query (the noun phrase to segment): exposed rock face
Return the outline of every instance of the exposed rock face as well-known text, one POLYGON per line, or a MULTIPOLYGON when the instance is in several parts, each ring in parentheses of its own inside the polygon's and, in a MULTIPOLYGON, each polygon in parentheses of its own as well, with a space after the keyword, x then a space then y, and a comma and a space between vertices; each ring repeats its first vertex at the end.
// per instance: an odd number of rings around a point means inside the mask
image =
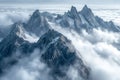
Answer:
POLYGON ((100 26, 98 22, 96 21, 95 17, 90 8, 89 8, 85 5, 81 11, 79 12, 81 13, 79 13, 82 19, 82 23, 87 25, 89 31, 89 28, 93 29, 91 28, 96 28, 100 26))
POLYGON ((49 25, 44 17, 39 14, 41 13, 37 10, 36 10, 31 17, 27 24, 21 23, 20 22, 13 24, 10 32, 0 43, 0 71, 1 73, 5 71, 3 70, 7 67, 11 66, 12 64, 17 62, 17 57, 20 57, 18 56, 14 58, 11 56, 15 56, 14 55, 13 53, 17 52, 15 51, 19 49, 22 50, 20 51, 26 53, 29 51, 25 48, 28 48, 31 44, 27 41, 25 40, 27 36, 26 36, 25 32, 26 33, 27 30, 30 34, 32 33, 33 35, 33 33, 37 35, 37 36, 41 36, 43 34, 48 31, 49 27, 49 25))
POLYGON ((0 39, 2 39, 6 37, 9 33, 11 29, 10 28, 10 27, 3 26, 1 27, 0 25, 0 39))
POLYGON ((85 80, 87 80, 89 76, 89 71, 90 71, 88 67, 84 64, 83 60, 77 56, 77 52, 71 43, 71 41, 66 38, 66 37, 59 33, 53 30, 49 30, 47 33, 42 36, 36 45, 36 48, 40 48, 38 49, 43 50, 42 53, 42 61, 46 63, 51 69, 52 76, 54 76, 55 80, 59 80, 59 78, 67 80, 70 80, 68 75, 67 74, 68 71, 70 67, 72 67, 78 70, 78 75, 82 77, 85 80))
POLYGON ((21 23, 15 23, 12 27, 12 29, 10 33, 7 37, 2 40, 2 42, 0 42, 0 73, 4 72, 4 69, 8 67, 9 67, 17 62, 17 56, 14 54, 12 54, 16 52, 16 51, 22 44, 27 43, 29 43, 23 39, 22 36, 24 37, 24 29, 21 23))
POLYGON ((31 32, 38 36, 40 36, 49 30, 50 26, 44 16, 42 16, 40 12, 38 11, 40 10, 36 10, 30 18, 28 22, 25 26, 26 30, 29 32, 31 32))
POLYGON ((24 43, 23 37, 22 39, 21 36, 24 36, 24 30, 22 26, 23 25, 19 23, 15 23, 12 28, 13 28, 9 35, 5 38, 3 40, 0 44, 0 56, 4 56, 2 55, 6 56, 10 56, 13 51, 23 43, 24 43))
POLYGON ((3 38, 4 37, 4 33, 0 30, 0 38, 3 38))
POLYGON ((13 31, 9 36, 9 41, 7 37, 5 40, 7 42, 1 42, 5 44, 2 45, 0 49, 3 50, 1 55, 0 67, 1 73, 3 72, 6 67, 10 67, 16 63, 17 63, 17 57, 11 57, 10 59, 11 54, 15 51, 13 50, 19 49, 24 52, 20 55, 23 55, 27 53, 30 53, 30 51, 36 49, 36 48, 40 49, 41 53, 40 51, 41 56, 40 56, 42 61, 46 64, 47 64, 50 69, 50 73, 54 80, 64 79, 66 80, 70 80, 70 77, 68 76, 68 72, 71 67, 76 69, 78 71, 78 75, 84 80, 88 80, 89 76, 90 70, 87 66, 82 59, 82 58, 77 56, 78 52, 75 49, 71 43, 71 41, 69 40, 64 36, 56 31, 52 30, 49 30, 48 32, 41 36, 37 43, 31 44, 25 41, 24 40, 24 39, 19 38, 19 35, 17 34, 21 34, 22 31, 21 27, 18 26, 18 24, 14 24, 17 26, 13 29, 13 31), (7 46, 3 46, 7 44, 9 45, 7 46), (5 59, 7 58, 8 60, 5 59), (9 59, 8 57, 9 55, 9 59), (11 41, 13 42, 10 42, 11 41), (27 46, 29 47, 26 47, 27 46))
POLYGON ((102 19, 97 16, 94 15, 91 9, 87 7, 87 6, 86 4, 80 12, 78 12, 76 8, 72 6, 70 11, 69 11, 62 16, 60 16, 58 15, 56 19, 57 24, 60 24, 62 27, 67 28, 73 29, 79 33, 80 33, 82 29, 84 29, 89 32, 93 30, 95 28, 99 28, 104 30, 106 29, 110 31, 117 32, 119 32, 119 27, 115 25, 114 24, 112 21, 108 22, 103 21, 102 19))
POLYGON ((79 15, 77 9, 73 6, 72 5, 70 12, 69 10, 67 15, 73 19, 79 19, 79 15))

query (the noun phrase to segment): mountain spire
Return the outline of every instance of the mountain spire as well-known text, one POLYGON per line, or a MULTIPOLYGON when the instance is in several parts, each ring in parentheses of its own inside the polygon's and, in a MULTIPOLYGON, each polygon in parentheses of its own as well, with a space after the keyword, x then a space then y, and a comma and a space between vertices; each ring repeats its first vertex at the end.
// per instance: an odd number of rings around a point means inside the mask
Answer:
POLYGON ((38 11, 40 10, 36 10, 31 17, 27 24, 25 28, 27 31, 32 33, 38 36, 42 36, 40 35, 44 34, 44 32, 48 31, 48 30, 50 26, 47 21, 45 17, 38 11))
POLYGON ((71 8, 71 12, 73 12, 77 13, 77 11, 76 7, 72 6, 71 8))
POLYGON ((13 23, 12 31, 11 29, 10 36, 14 36, 12 35, 16 36, 20 36, 19 37, 23 35, 24 35, 24 31, 23 24, 21 23, 15 23, 14 25, 13 23))
POLYGON ((88 5, 85 5, 81 11, 81 14, 86 16, 91 15, 93 16, 94 15, 91 9, 86 6, 88 5))
POLYGON ((76 18, 79 18, 78 12, 76 8, 77 7, 72 6, 70 11, 67 12, 69 13, 67 13, 69 17, 74 18, 72 19, 76 18))
POLYGON ((36 10, 33 14, 32 16, 35 17, 39 17, 40 15, 40 14, 39 10, 36 10))

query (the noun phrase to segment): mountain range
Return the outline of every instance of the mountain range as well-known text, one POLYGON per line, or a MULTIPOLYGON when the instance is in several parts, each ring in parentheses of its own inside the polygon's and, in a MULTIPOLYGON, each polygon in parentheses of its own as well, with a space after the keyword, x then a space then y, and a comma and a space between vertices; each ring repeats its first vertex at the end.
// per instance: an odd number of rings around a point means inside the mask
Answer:
POLYGON ((10 69, 11 68, 18 63, 19 63, 19 59, 21 59, 24 57, 28 57, 32 54, 35 49, 39 49, 40 50, 39 54, 40 60, 41 61, 47 65, 50 69, 49 75, 53 77, 53 80, 72 80, 67 74, 68 71, 70 67, 71 67, 75 68, 78 72, 78 76, 82 77, 81 78, 80 80, 91 80, 89 79, 91 71, 91 70, 82 57, 83 56, 79 56, 80 53, 78 52, 70 40, 63 34, 57 31, 56 30, 57 26, 59 26, 64 29, 73 30, 79 34, 81 34, 82 30, 86 30, 89 33, 93 31, 93 29, 97 29, 106 30, 113 32, 119 32, 119 26, 115 25, 112 21, 108 22, 106 22, 102 19, 99 17, 94 15, 91 9, 86 6, 88 5, 85 5, 81 11, 77 11, 77 10, 73 5, 69 11, 64 13, 63 15, 59 14, 54 14, 46 12, 41 13, 39 10, 36 10, 32 15, 29 20, 25 23, 19 22, 14 23, 11 27, 10 31, 7 35, 3 35, 3 34, 0 30, 0 37, 3 38, 1 42, 0 43, 0 76, 3 76, 1 75, 6 74, 6 69, 10 69), (18 52, 19 50, 20 54, 16 55, 17 50, 18 52), (52 24, 58 25, 56 26, 50 25, 52 24))

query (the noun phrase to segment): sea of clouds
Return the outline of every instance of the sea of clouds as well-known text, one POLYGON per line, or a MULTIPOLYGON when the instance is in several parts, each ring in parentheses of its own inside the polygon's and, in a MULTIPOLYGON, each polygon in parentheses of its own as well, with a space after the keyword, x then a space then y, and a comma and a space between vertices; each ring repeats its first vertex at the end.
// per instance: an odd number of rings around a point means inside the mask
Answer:
MULTIPOLYGON (((108 30, 103 31, 99 29, 95 29, 90 33, 89 33, 84 30, 83 30, 81 34, 79 34, 74 31, 70 31, 62 28, 56 25, 52 25, 52 28, 66 36, 66 37, 72 41, 72 43, 74 46, 79 52, 78 56, 80 55, 86 63, 91 69, 91 74, 90 76, 91 80, 120 80, 120 75, 119 77, 120 71, 120 51, 118 46, 114 46, 117 44, 119 45, 120 39, 120 33, 115 33, 107 31, 108 30)), ((49 69, 45 64, 40 61, 38 56, 41 56, 37 53, 40 53, 40 51, 36 49, 30 57, 19 60, 19 63, 11 68, 7 73, 0 78, 0 80, 48 80, 52 79, 49 74, 49 69)), ((31 14, 32 11, 20 11, 12 10, 14 11, 9 10, 9 11, 0 10, 0 23, 1 27, 13 24, 14 23, 19 21, 26 22, 31 14)), ((116 22, 119 22, 118 18, 117 18, 113 16, 116 13, 112 11, 110 12, 114 13, 106 16, 106 14, 108 14, 107 11, 104 11, 105 14, 100 14, 99 10, 95 13, 100 15, 108 20, 108 17, 113 17, 115 18, 109 18, 109 20, 112 20, 116 22)), ((76 69, 70 69, 68 73, 69 73, 70 77, 74 79, 72 80, 78 80, 80 79, 78 75, 77 77, 77 71, 74 70, 76 69)))
POLYGON ((26 22, 27 21, 29 17, 29 13, 25 12, 19 12, 15 11, 11 12, 13 11, 10 11, 6 12, 0 12, 0 22, 1 28, 3 26, 7 26, 12 24, 16 22, 20 22, 18 21, 22 22, 26 22))
POLYGON ((119 80, 120 78, 119 74, 120 72, 120 50, 115 46, 113 45, 115 44, 119 44, 120 39, 120 35, 119 35, 120 33, 116 33, 110 32, 106 30, 107 31, 103 31, 99 29, 94 29, 91 33, 87 33, 84 29, 82 33, 83 34, 78 34, 74 31, 70 31, 70 32, 67 30, 63 29, 60 27, 56 28, 55 26, 54 29, 55 29, 66 36, 66 37, 72 41, 72 43, 74 46, 80 53, 79 56, 80 54, 83 58, 83 59, 91 69, 91 71, 90 80, 119 80))
MULTIPOLYGON (((40 61, 40 56, 42 55, 38 54, 41 52, 37 49, 36 48, 32 54, 31 52, 31 55, 27 57, 25 57, 19 60, 19 62, 10 69, 7 71, 6 70, 6 74, 3 75, 0 79, 1 80, 52 80, 52 76, 51 78, 49 74, 49 69, 44 63, 40 61)), ((18 51, 14 54, 18 55, 16 54, 21 54, 20 51, 18 51)))

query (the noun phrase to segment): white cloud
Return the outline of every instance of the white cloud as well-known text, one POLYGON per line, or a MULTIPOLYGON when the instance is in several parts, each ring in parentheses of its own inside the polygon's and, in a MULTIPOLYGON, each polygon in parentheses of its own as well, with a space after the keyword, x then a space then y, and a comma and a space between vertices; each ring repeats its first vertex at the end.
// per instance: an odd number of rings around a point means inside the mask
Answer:
POLYGON ((120 37, 119 33, 115 33, 106 31, 103 31, 99 29, 94 29, 93 32, 89 33, 88 33, 84 31, 83 30, 83 34, 80 34, 80 35, 73 31, 70 32, 69 30, 65 30, 65 29, 58 27, 60 26, 54 25, 52 23, 53 28, 59 32, 63 34, 69 39, 70 39, 75 47, 80 53, 79 56, 80 54, 83 58, 83 59, 91 69, 91 79, 94 80, 119 80, 120 78, 119 74, 120 72, 120 62, 119 64, 120 58, 120 52, 114 45, 113 47, 113 43, 119 43, 120 37))
POLYGON ((14 11, 10 10, 12 11, 2 11, 4 12, 0 11, 0 27, 5 26, 7 26, 19 21, 24 22, 26 22, 28 20, 29 16, 29 11, 28 13, 26 12, 22 12, 21 10, 21 12, 13 10, 14 11))
POLYGON ((40 55, 41 57, 40 52, 37 48, 32 54, 32 55, 26 58, 26 57, 19 60, 19 63, 11 68, 11 69, 7 71, 7 73, 0 78, 0 80, 51 80, 51 77, 49 75, 49 69, 44 63, 40 61, 40 55))

